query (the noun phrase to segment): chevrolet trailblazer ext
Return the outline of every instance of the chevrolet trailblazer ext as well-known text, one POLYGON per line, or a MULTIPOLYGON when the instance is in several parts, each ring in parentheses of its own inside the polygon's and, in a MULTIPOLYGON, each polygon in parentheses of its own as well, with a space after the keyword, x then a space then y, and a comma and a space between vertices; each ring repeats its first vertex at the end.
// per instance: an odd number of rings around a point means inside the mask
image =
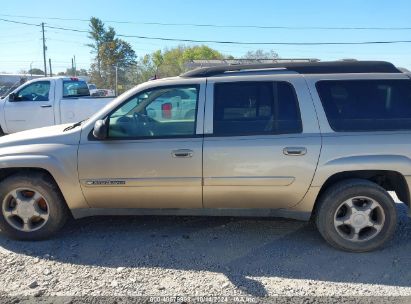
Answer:
POLYGON ((60 229, 69 215, 78 218, 95 215, 119 215, 144 214, 280 216, 305 220, 313 219, 325 240, 336 248, 356 252, 368 251, 381 247, 394 233, 397 221, 396 206, 388 191, 395 191, 400 200, 409 206, 411 179, 411 78, 390 63, 365 61, 351 62, 290 63, 257 65, 240 65, 197 69, 174 78, 150 81, 125 93, 83 123, 55 126, 7 135, 0 139, 0 228, 8 237, 30 240, 47 238, 60 229), (197 112, 191 116, 173 114, 179 111, 165 101, 183 93, 191 98, 185 100, 185 112, 190 105, 197 112))

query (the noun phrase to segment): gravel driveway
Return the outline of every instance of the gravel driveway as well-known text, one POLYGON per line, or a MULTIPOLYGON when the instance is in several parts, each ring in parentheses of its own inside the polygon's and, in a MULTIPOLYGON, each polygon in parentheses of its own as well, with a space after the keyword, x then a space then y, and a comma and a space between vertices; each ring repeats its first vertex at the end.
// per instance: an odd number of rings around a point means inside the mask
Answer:
POLYGON ((411 295, 411 222, 406 216, 406 208, 402 205, 398 205, 400 216, 398 230, 394 239, 383 250, 362 254, 350 254, 330 248, 322 239, 312 224, 290 220, 251 218, 171 217, 111 217, 89 218, 71 222, 53 239, 40 242, 20 242, 8 240, 0 232, 0 295, 18 296, 23 295, 64 295, 68 296, 91 295, 139 295, 152 296, 246 295, 257 297, 280 295, 294 296, 385 295, 411 295))

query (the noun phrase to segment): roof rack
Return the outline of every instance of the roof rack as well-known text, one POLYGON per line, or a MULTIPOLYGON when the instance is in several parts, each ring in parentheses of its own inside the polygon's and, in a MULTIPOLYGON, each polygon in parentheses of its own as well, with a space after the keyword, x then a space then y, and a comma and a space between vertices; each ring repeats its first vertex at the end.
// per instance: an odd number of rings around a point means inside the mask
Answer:
POLYGON ((182 74, 179 76, 188 78, 205 77, 214 76, 230 72, 252 71, 270 69, 284 69, 302 74, 326 74, 349 73, 403 73, 391 63, 383 61, 325 61, 323 62, 289 62, 279 63, 257 64, 249 64, 227 65, 201 68, 195 69, 182 74))

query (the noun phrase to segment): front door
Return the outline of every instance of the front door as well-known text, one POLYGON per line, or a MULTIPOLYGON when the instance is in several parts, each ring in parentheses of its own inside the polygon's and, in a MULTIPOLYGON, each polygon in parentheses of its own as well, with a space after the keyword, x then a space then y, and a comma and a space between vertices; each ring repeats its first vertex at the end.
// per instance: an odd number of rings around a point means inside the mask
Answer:
POLYGON ((204 105, 205 91, 204 84, 192 85, 159 87, 139 93, 125 102, 108 116, 109 122, 108 139, 101 141, 90 138, 79 146, 79 176, 84 194, 90 206, 94 208, 202 208, 202 123, 197 123, 198 117, 202 121, 203 111, 197 111, 199 102, 204 105))
POLYGON ((292 207, 302 199, 307 191, 314 175, 320 152, 321 140, 318 130, 318 123, 310 96, 303 79, 299 75, 291 76, 280 75, 277 81, 276 75, 269 79, 262 77, 260 81, 248 81, 222 82, 216 78, 208 81, 204 151, 204 208, 266 208, 271 209, 292 207))
POLYGON ((53 102, 54 98, 53 94, 54 88, 50 81, 36 81, 25 86, 15 93, 14 100, 9 100, 4 104, 7 133, 12 133, 30 129, 53 125, 55 124, 54 115, 53 102))

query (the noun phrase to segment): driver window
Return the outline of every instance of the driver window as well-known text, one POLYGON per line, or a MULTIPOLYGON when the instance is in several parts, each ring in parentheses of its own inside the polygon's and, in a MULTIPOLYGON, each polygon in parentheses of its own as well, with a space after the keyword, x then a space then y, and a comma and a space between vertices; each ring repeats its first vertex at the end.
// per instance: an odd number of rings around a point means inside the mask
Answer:
POLYGON ((28 85, 22 89, 16 94, 15 101, 48 101, 49 99, 50 83, 49 81, 40 81, 28 85))
POLYGON ((108 138, 141 138, 176 137, 184 137, 196 135, 196 114, 198 98, 198 86, 181 86, 179 87, 168 87, 158 88, 138 94, 130 99, 109 116, 109 127, 108 138))

